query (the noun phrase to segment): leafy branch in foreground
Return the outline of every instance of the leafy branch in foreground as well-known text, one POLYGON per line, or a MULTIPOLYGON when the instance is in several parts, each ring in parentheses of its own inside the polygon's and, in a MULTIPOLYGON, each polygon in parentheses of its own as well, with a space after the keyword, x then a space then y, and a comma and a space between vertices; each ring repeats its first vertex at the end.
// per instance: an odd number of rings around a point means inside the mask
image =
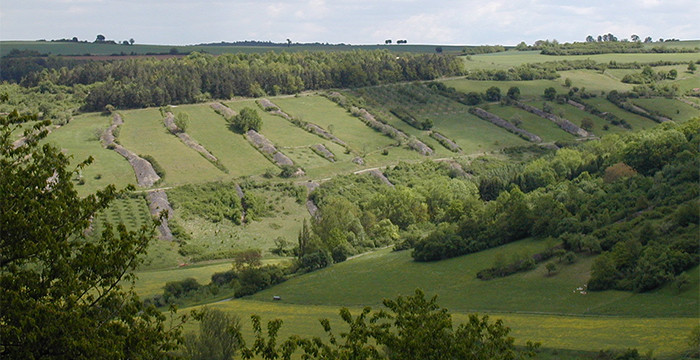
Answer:
POLYGON ((417 290, 413 296, 400 296, 394 300, 384 300, 385 309, 373 312, 370 307, 366 307, 354 318, 347 308, 340 309, 340 316, 348 327, 348 331, 335 335, 332 330, 328 319, 319 320, 329 340, 325 342, 319 337, 304 339, 295 335, 278 345, 277 335, 283 323, 279 319, 270 321, 267 326, 267 336, 263 334, 260 317, 253 315, 252 320, 256 338, 252 348, 246 348, 242 351, 244 359, 251 359, 257 356, 266 359, 290 359, 299 349, 303 354, 302 359, 353 359, 357 360, 400 359, 464 359, 468 360, 487 359, 510 360, 532 358, 539 345, 528 342, 524 350, 516 349, 513 338, 509 336, 510 329, 504 325, 501 320, 490 322, 488 316, 480 317, 476 314, 471 314, 467 322, 454 328, 448 310, 437 305, 437 296, 427 299, 421 290, 417 290))
POLYGON ((23 122, 34 120, 35 116, 21 115, 16 112, 0 116, 0 227, 0 289, 0 357, 10 359, 49 358, 84 359, 167 358, 180 340, 180 325, 166 324, 166 317, 153 307, 144 306, 132 289, 123 287, 134 280, 133 271, 140 263, 156 226, 144 226, 137 232, 129 232, 122 223, 115 228, 108 224, 100 236, 85 235, 92 218, 120 194, 113 185, 84 198, 79 198, 71 180, 77 172, 91 162, 91 158, 78 164, 75 170, 69 170, 70 158, 51 145, 38 146, 49 132, 42 130, 49 122, 41 123, 26 131, 24 144, 17 146, 12 144, 12 134, 23 122))

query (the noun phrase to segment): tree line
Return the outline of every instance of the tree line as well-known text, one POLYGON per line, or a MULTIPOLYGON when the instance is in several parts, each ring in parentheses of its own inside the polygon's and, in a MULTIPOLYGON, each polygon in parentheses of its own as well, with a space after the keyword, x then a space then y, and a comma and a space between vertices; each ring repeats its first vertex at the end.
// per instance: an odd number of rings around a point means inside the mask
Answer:
POLYGON ((84 111, 99 111, 109 104, 119 108, 136 108, 203 101, 214 98, 227 99, 233 96, 259 96, 296 93, 306 90, 368 86, 403 81, 435 79, 440 76, 459 75, 463 73, 462 63, 458 58, 431 54, 403 54, 399 56, 386 50, 365 51, 358 50, 347 52, 322 52, 243 54, 228 54, 217 56, 198 53, 193 53, 184 58, 160 60, 152 59, 130 59, 118 61, 94 61, 56 68, 51 67, 22 74, 21 86, 32 87, 44 82, 65 86, 88 85, 90 90, 85 99, 84 111))
POLYGON ((524 163, 478 160, 463 166, 472 177, 445 163, 400 164, 383 172, 395 186, 389 187, 370 176, 340 176, 323 184, 310 195, 319 208, 319 217, 301 231, 298 252, 301 264, 310 270, 326 266, 369 248, 394 244, 396 249, 411 249, 415 261, 434 261, 479 251, 529 237, 550 238, 564 250, 585 255, 602 254, 593 266, 593 273, 589 285, 591 290, 614 289, 647 291, 672 281, 684 271, 700 262, 700 254, 697 241, 698 207, 696 200, 699 162, 697 146, 700 118, 678 125, 669 122, 653 129, 634 134, 607 136, 600 141, 566 147, 524 163))

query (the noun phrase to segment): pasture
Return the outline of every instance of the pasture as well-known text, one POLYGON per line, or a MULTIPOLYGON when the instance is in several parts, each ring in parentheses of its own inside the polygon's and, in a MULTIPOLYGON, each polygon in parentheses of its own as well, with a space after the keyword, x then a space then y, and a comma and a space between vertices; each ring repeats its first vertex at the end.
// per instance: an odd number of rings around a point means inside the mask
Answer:
POLYGON ((648 110, 655 111, 666 117, 678 122, 683 122, 695 117, 700 116, 700 109, 697 109, 687 104, 675 99, 659 98, 640 98, 632 100, 632 103, 648 110))
POLYGON ((123 146, 138 155, 149 155, 154 157, 159 165, 164 169, 166 175, 159 186, 172 186, 190 183, 198 183, 223 179, 228 176, 218 169, 201 155, 184 144, 179 139, 168 132, 163 123, 162 117, 158 109, 151 108, 149 109, 122 111, 124 121, 118 139, 123 146))
POLYGON ((243 136, 230 130, 228 125, 223 116, 218 114, 207 104, 197 104, 195 105, 181 105, 173 108, 174 114, 183 113, 188 114, 190 120, 187 132, 211 152, 229 172, 229 177, 234 178, 262 174, 266 169, 275 167, 266 158, 251 146, 243 136))
POLYGON ((387 249, 367 254, 322 270, 292 279, 271 289, 266 290, 252 296, 253 300, 267 301, 274 295, 281 295, 287 303, 321 305, 350 306, 379 305, 382 298, 390 298, 402 294, 412 293, 415 288, 420 288, 426 292, 439 294, 442 305, 453 311, 464 312, 472 311, 546 313, 565 315, 580 315, 658 317, 671 316, 698 317, 698 268, 688 272, 693 278, 691 286, 678 296, 668 289, 639 294, 620 291, 590 292, 583 294, 575 290, 587 282, 593 258, 585 257, 570 265, 562 264, 560 272, 553 276, 548 276, 543 263, 534 270, 488 281, 476 279, 476 272, 492 266, 498 254, 508 259, 515 255, 532 254, 545 248, 545 241, 528 239, 477 253, 432 263, 413 262, 408 251, 394 252, 387 249))
POLYGON ((75 181, 77 191, 81 195, 87 195, 110 184, 114 184, 119 189, 123 188, 129 184, 136 184, 136 179, 132 168, 128 161, 114 151, 103 148, 98 136, 111 124, 111 116, 105 116, 95 113, 91 113, 77 116, 67 124, 51 132, 45 141, 62 149, 73 158, 70 163, 74 166, 92 156, 94 160, 91 165, 81 170, 75 181))
POLYGON ((464 63, 467 69, 506 69, 526 63, 545 62, 567 60, 585 60, 590 59, 598 63, 608 63, 611 61, 615 61, 619 63, 629 63, 633 62, 644 63, 648 63, 658 61, 676 61, 683 62, 696 61, 700 59, 700 54, 696 53, 631 53, 619 54, 571 55, 562 56, 542 55, 537 51, 524 51, 510 50, 505 52, 477 55, 473 55, 469 57, 464 57, 464 63))
MULTIPOLYGON (((365 88, 358 90, 359 95, 373 99, 367 103, 370 111, 378 113, 388 119, 396 119, 389 123, 402 122, 389 112, 394 108, 403 108, 413 114, 418 121, 429 119, 433 122, 433 129, 437 130, 457 143, 465 153, 471 154, 496 150, 505 147, 525 144, 526 141, 500 128, 469 113, 467 106, 434 93, 423 86, 411 84, 365 88)), ((432 145, 443 154, 452 154, 439 145, 432 145)), ((426 141, 427 144, 434 144, 434 141, 426 141)))
MULTIPOLYGON (((512 334, 520 345, 529 340, 542 342, 543 347, 576 350, 587 350, 635 347, 643 353, 653 349, 655 355, 669 356, 686 347, 685 340, 692 327, 697 324, 698 285, 698 267, 690 271, 693 285, 679 295, 669 287, 647 294, 635 294, 613 291, 583 294, 575 289, 584 281, 591 258, 582 259, 553 276, 547 276, 543 266, 529 272, 487 282, 475 279, 474 272, 492 263, 496 254, 508 254, 539 250, 543 244, 536 240, 527 240, 482 252, 436 263, 412 263, 407 252, 394 253, 387 249, 369 253, 325 269, 292 279, 282 284, 249 297, 207 305, 241 316, 247 339, 251 338, 249 314, 259 314, 264 321, 278 318, 284 320, 281 337, 302 333, 306 336, 323 336, 317 319, 329 318, 334 329, 340 331, 345 328, 337 315, 339 307, 348 307, 356 314, 362 306, 381 307, 381 299, 412 294, 415 288, 421 288, 429 295, 438 294, 438 303, 450 310, 456 323, 465 321, 468 313, 476 312, 489 315, 493 319, 501 318, 513 330, 512 334), (282 296, 282 301, 272 301, 272 295, 282 296)), ((187 328, 193 330, 194 325, 190 323, 187 328)))
MULTIPOLYGON (((564 131, 553 122, 526 111, 513 106, 494 105, 490 107, 488 111, 506 120, 513 121, 516 119, 522 121, 522 124, 518 125, 518 127, 540 136, 544 142, 550 142, 560 140, 570 140, 574 139, 574 136, 564 131)), ((537 106, 535 104, 530 105, 537 106)))
MULTIPOLYGON (((653 349, 655 356, 671 357, 679 351, 686 348, 686 339, 692 327, 697 324, 697 319, 665 317, 661 318, 602 317, 564 316, 541 314, 527 314, 488 312, 479 312, 480 315, 489 315, 490 320, 502 319, 505 325, 512 329, 511 336, 515 337, 517 345, 524 345, 527 340, 540 342, 544 348, 591 351, 595 349, 614 349, 637 348, 641 354, 653 349)), ((253 340, 252 327, 249 315, 256 314, 262 317, 263 323, 275 319, 284 320, 279 334, 281 339, 285 339, 289 336, 302 334, 306 337, 318 336, 324 339, 325 335, 318 319, 328 318, 335 334, 348 330, 347 326, 338 315, 339 307, 326 305, 300 305, 285 303, 284 299, 280 302, 263 301, 240 299, 214 303, 206 306, 239 316, 247 343, 253 340)), ((451 311, 453 322, 458 324, 466 321, 470 312, 461 312, 451 311)), ((195 331, 197 324, 193 322, 185 323, 185 331, 195 331)), ((351 313, 356 316, 361 311, 361 307, 350 307, 351 313)), ((444 306, 442 298, 438 296, 438 304, 444 306)), ((186 312, 195 308, 185 308, 180 311, 186 312)), ((374 310, 380 310, 381 306, 373 306, 374 310)), ((402 295, 411 295, 411 291, 402 295)))
MULTIPOLYGON (((597 97, 584 100, 583 102, 591 104, 600 110, 600 111, 613 113, 630 124, 633 131, 649 128, 658 124, 650 119, 626 111, 618 107, 606 99, 601 97, 597 97)), ((590 119, 594 119, 592 115, 590 119)))

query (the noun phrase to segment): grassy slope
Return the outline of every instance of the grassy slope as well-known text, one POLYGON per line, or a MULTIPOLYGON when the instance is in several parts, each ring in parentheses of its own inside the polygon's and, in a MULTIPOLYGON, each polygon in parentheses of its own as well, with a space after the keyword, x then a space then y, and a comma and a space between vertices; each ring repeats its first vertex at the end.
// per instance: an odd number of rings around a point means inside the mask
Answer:
POLYGON ((669 287, 646 294, 611 291, 583 294, 573 290, 587 281, 591 258, 585 258, 572 265, 564 266, 558 274, 550 277, 541 266, 532 271, 486 282, 474 278, 476 271, 491 265, 496 254, 509 254, 540 250, 545 243, 535 240, 526 240, 479 253, 434 263, 412 263, 408 252, 377 251, 319 271, 298 277, 245 299, 211 305, 235 313, 247 320, 247 314, 257 313, 265 319, 280 318, 286 322, 282 335, 293 334, 320 335, 321 331, 315 320, 322 317, 332 318, 337 325, 337 308, 344 306, 357 310, 366 305, 378 308, 382 299, 411 294, 415 288, 421 288, 428 294, 437 294, 441 305, 451 310, 457 322, 465 320, 467 312, 479 311, 504 320, 520 343, 530 340, 539 341, 546 347, 582 350, 635 347, 644 352, 651 350, 660 355, 668 355, 685 347, 685 337, 698 320, 698 267, 689 272, 692 284, 679 295, 669 287), (282 296, 282 302, 271 301, 273 295, 282 296))
POLYGON ((103 148, 96 134, 96 130, 103 130, 107 128, 111 120, 110 116, 102 116, 96 113, 92 113, 75 117, 71 122, 64 126, 51 132, 46 141, 66 150, 73 158, 71 162, 75 165, 91 156, 94 158, 94 162, 82 170, 82 176, 85 181, 85 185, 76 185, 79 195, 86 195, 113 183, 118 188, 122 188, 129 184, 136 184, 136 179, 132 168, 122 156, 111 150, 103 148))
POLYGON ((190 122, 187 131, 190 135, 204 146, 228 169, 230 177, 235 178, 245 176, 262 174, 268 168, 275 167, 256 150, 252 147, 244 137, 229 130, 228 125, 223 117, 218 114, 207 104, 198 104, 196 105, 182 105, 174 108, 174 113, 183 112, 189 114, 190 122))
POLYGON ((587 92, 595 91, 595 92, 616 90, 619 91, 627 91, 632 90, 633 85, 620 82, 620 78, 612 75, 613 70, 607 70, 602 74, 598 71, 581 69, 581 70, 562 71, 558 73, 562 76, 557 80, 563 85, 566 78, 569 78, 572 82, 572 87, 585 88, 587 92))
POLYGON ((285 196, 278 196, 279 193, 271 192, 255 191, 266 198, 268 202, 275 205, 277 213, 270 217, 265 217, 243 225, 236 225, 232 222, 225 219, 217 223, 209 222, 197 217, 191 218, 185 218, 176 211, 175 218, 180 225, 189 233, 193 239, 187 243, 201 248, 203 254, 214 253, 229 250, 242 250, 252 248, 261 249, 265 255, 274 245, 274 240, 279 236, 290 242, 294 242, 304 218, 308 216, 305 206, 297 203, 292 198, 285 196))
POLYGON ((604 98, 598 97, 584 100, 585 103, 589 103, 597 107, 600 111, 614 113, 620 118, 626 120, 632 127, 632 131, 649 128, 658 124, 652 120, 626 111, 618 107, 604 98))
POLYGON ((545 142, 560 140, 570 140, 574 139, 574 136, 562 130, 553 122, 526 111, 513 106, 490 106, 489 111, 506 120, 511 120, 516 114, 522 121, 521 128, 540 136, 545 142))
POLYGON ((475 276, 478 271, 492 265, 496 254, 504 254, 507 260, 512 254, 533 253, 545 247, 544 241, 526 240, 478 253, 433 263, 421 263, 413 262, 408 252, 379 251, 336 266, 291 280, 273 289, 252 296, 256 300, 267 300, 273 293, 283 296, 288 303, 346 306, 377 305, 382 298, 410 293, 416 288, 421 288, 427 292, 439 294, 443 305, 455 311, 470 311, 474 310, 500 312, 509 311, 588 315, 673 316, 697 316, 698 297, 696 285, 684 293, 690 297, 675 297, 668 293, 658 292, 642 294, 614 291, 589 293, 584 295, 572 291, 587 282, 592 258, 583 258, 573 265, 564 266, 557 276, 548 277, 543 265, 532 271, 489 281, 478 280, 475 276), (624 303, 634 297, 641 297, 640 303, 648 303, 646 307, 625 308, 624 303))
POLYGON ((330 131, 331 130, 357 152, 370 152, 382 149, 394 143, 393 140, 378 133, 365 125, 358 119, 351 116, 343 109, 324 97, 318 96, 308 96, 297 98, 280 98, 274 100, 276 104, 282 108, 282 110, 295 117, 317 124, 330 131))
POLYGON ((632 102, 646 109, 657 111, 663 115, 677 122, 683 122, 695 117, 700 116, 700 110, 682 102, 674 99, 660 98, 652 98, 648 99, 642 98, 632 100, 632 102))
POLYGON ((218 180, 228 177, 198 153, 185 145, 176 137, 168 132, 163 124, 161 115, 157 109, 152 109, 135 110, 123 112, 124 122, 120 131, 119 141, 126 148, 139 155, 152 155, 164 169, 166 173, 165 178, 161 186, 169 186, 218 180))
MULTIPOLYGON (((654 355, 668 356, 686 347, 686 337, 693 325, 697 323, 697 319, 657 318, 651 319, 604 317, 567 317, 547 315, 500 313, 489 313, 491 320, 500 319, 512 329, 511 336, 515 337, 517 344, 523 344, 528 340, 541 342, 543 347, 552 348, 583 350, 635 347, 639 349, 641 354, 654 349, 654 355)), ((250 314, 260 315, 264 322, 274 319, 281 319, 285 321, 279 334, 282 339, 294 334, 301 334, 305 337, 325 335, 318 321, 322 318, 329 318, 335 333, 346 331, 347 327, 339 319, 337 306, 317 305, 297 305, 280 302, 249 300, 234 300, 212 304, 207 306, 236 314, 241 318, 246 341, 252 341, 250 314)), ((466 321, 468 313, 452 312, 455 323, 460 323, 466 321)), ((194 331, 196 324, 189 322, 185 327, 185 331, 194 331)), ((351 312, 356 315, 360 312, 360 308, 350 307, 351 312)), ((438 297, 438 304, 442 302, 438 297)))
POLYGON ((470 58, 465 57, 465 66, 469 69, 485 68, 500 69, 505 69, 525 63, 542 62, 566 60, 580 60, 591 59, 599 63, 609 63, 611 60, 620 63, 635 62, 644 63, 657 61, 661 60, 666 61, 679 61, 686 62, 700 59, 700 54, 696 53, 671 53, 657 54, 653 53, 635 54, 611 54, 556 56, 544 55, 539 54, 539 51, 518 51, 512 50, 506 52, 471 56, 470 58))
POLYGON ((262 128, 260 132, 262 134, 276 145, 276 147, 292 159, 298 165, 303 167, 309 175, 314 173, 313 169, 321 168, 326 170, 335 166, 327 160, 310 150, 309 146, 316 144, 323 144, 333 152, 341 163, 349 164, 350 156, 345 154, 343 148, 327 140, 312 134, 300 128, 281 117, 262 111, 253 100, 244 100, 226 103, 226 104, 238 112, 245 107, 250 107, 256 109, 262 118, 262 128))
POLYGON ((444 81, 447 86, 454 87, 456 90, 464 92, 484 92, 489 88, 493 86, 497 87, 501 90, 501 94, 505 95, 510 87, 514 86, 519 88, 522 96, 524 100, 534 99, 540 99, 543 94, 545 89, 549 87, 554 87, 558 93, 568 92, 568 89, 562 86, 558 80, 543 80, 521 81, 485 81, 461 79, 452 79, 444 81))

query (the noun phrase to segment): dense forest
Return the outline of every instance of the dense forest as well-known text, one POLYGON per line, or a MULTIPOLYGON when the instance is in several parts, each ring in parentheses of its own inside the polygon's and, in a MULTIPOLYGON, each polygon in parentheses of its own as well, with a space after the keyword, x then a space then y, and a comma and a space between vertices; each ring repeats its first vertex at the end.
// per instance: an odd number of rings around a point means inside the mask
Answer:
MULTIPOLYGON (((320 216, 300 236, 299 254, 302 266, 310 270, 340 261, 364 249, 394 244, 396 250, 412 248, 412 256, 417 261, 435 261, 478 251, 532 236, 548 240, 554 245, 543 254, 520 260, 525 267, 553 256, 561 250, 581 254, 602 254, 594 263, 589 288, 593 290, 613 289, 645 291, 660 287, 700 261, 696 238, 698 222, 698 149, 700 118, 680 125, 669 123, 641 133, 605 136, 601 141, 568 146, 528 161, 517 163, 482 157, 464 165, 464 170, 445 162, 402 163, 383 172, 394 186, 390 187, 371 176, 341 176, 325 183, 311 195, 320 210, 320 216)), ((547 151, 533 147, 538 152, 547 151)))
POLYGON ((20 84, 25 87, 48 86, 69 86, 86 85, 89 90, 82 109, 86 111, 102 111, 107 104, 123 109, 197 102, 212 99, 227 99, 233 96, 259 96, 297 93, 304 90, 357 87, 416 80, 430 80, 438 77, 464 74, 461 59, 449 56, 418 54, 404 54, 400 56, 385 50, 370 51, 243 54, 228 54, 217 56, 193 53, 186 57, 163 60, 149 59, 131 59, 119 61, 94 61, 59 67, 50 60, 35 61, 33 57, 23 62, 19 59, 7 59, 18 63, 10 63, 12 79, 21 79, 20 84), (47 66, 39 71, 44 61, 47 66))

